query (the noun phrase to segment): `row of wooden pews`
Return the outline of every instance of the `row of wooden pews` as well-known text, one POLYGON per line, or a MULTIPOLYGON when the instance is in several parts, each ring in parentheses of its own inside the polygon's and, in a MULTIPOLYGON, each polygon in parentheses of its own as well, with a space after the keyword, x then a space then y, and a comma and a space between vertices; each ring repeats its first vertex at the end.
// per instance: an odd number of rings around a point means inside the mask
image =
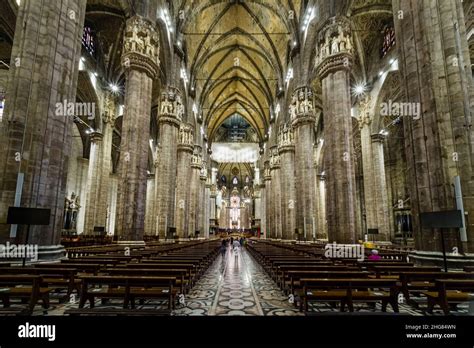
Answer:
POLYGON ((347 307, 350 312, 354 311, 354 302, 368 303, 374 309, 377 302, 381 303, 382 312, 386 311, 387 305, 391 306, 394 312, 399 312, 398 304, 401 299, 418 308, 418 303, 412 300, 413 296, 421 296, 427 299, 428 305, 427 312, 431 312, 436 305, 440 306, 446 315, 459 303, 474 300, 474 273, 469 265, 461 272, 443 272, 440 267, 424 266, 416 266, 406 261, 406 257, 398 257, 399 253, 389 249, 387 257, 381 252, 382 259, 375 261, 338 258, 324 258, 324 245, 318 245, 306 248, 273 241, 254 241, 247 246, 249 251, 284 292, 289 296, 290 302, 299 303, 300 310, 309 312, 309 302, 325 302, 334 306, 339 303, 341 312, 347 307))
POLYGON ((154 301, 158 300, 168 302, 167 310, 142 310, 142 315, 169 315, 179 300, 183 300, 192 287, 218 255, 220 243, 216 241, 196 241, 187 243, 143 246, 124 250, 124 246, 109 246, 75 249, 68 252, 69 258, 57 263, 41 263, 23 268, 8 265, 0 266, 0 298, 4 308, 0 311, 0 315, 30 315, 40 301, 44 311, 48 311, 50 294, 59 292, 59 303, 68 301, 78 304, 77 308, 67 310, 64 314, 77 315, 139 315, 140 311, 135 308, 137 303, 144 304, 146 300, 154 301), (122 309, 96 307, 96 299, 100 299, 103 305, 112 300, 120 300, 122 309), (13 308, 11 304, 13 300, 19 300, 22 306, 13 308))

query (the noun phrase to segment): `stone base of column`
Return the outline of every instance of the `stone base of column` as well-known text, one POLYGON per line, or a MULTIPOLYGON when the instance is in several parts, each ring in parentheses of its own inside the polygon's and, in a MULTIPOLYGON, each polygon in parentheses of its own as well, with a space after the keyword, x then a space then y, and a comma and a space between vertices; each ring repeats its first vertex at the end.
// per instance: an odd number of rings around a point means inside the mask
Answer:
MULTIPOLYGON (((422 251, 414 251, 409 253, 409 262, 413 262, 415 265, 428 266, 437 266, 443 268, 444 264, 442 252, 422 251)), ((456 255, 448 254, 446 255, 448 268, 451 269, 463 269, 464 266, 474 266, 474 254, 472 253, 462 255, 456 255)))

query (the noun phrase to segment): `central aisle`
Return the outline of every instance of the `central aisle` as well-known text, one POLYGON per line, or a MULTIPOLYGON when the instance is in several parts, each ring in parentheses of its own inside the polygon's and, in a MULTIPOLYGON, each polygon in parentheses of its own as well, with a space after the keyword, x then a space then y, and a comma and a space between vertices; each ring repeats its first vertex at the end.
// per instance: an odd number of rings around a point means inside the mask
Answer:
POLYGON ((220 255, 214 263, 186 297, 186 304, 174 311, 173 315, 223 315, 238 316, 242 315, 263 316, 276 316, 302 315, 294 306, 289 303, 288 299, 254 259, 250 256, 246 250, 242 249, 241 254, 236 257, 229 247, 224 257, 220 255))

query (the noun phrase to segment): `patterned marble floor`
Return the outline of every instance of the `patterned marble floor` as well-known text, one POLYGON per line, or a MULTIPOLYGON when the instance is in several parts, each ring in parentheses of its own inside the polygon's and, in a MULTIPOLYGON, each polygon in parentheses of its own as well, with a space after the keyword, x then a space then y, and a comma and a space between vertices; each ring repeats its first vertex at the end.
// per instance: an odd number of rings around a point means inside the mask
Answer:
POLYGON ((288 299, 268 276, 257 262, 251 258, 244 248, 238 255, 229 249, 224 256, 219 257, 187 296, 185 306, 174 311, 173 315, 197 315, 258 316, 276 316, 303 315, 294 306, 289 303, 288 299))

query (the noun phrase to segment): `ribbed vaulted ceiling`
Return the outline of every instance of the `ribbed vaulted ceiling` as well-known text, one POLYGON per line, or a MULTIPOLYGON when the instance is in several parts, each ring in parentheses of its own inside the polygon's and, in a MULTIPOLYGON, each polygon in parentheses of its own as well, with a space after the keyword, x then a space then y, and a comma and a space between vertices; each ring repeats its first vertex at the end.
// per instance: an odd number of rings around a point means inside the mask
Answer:
POLYGON ((188 67, 196 93, 196 99, 202 111, 204 124, 207 128, 211 141, 214 137, 217 129, 227 118, 235 114, 240 114, 256 130, 259 140, 263 139, 270 122, 270 110, 286 73, 288 47, 293 40, 294 27, 300 8, 300 1, 263 0, 259 1, 217 1, 187 1, 180 10, 187 14, 180 29, 184 37, 188 60, 188 67))

